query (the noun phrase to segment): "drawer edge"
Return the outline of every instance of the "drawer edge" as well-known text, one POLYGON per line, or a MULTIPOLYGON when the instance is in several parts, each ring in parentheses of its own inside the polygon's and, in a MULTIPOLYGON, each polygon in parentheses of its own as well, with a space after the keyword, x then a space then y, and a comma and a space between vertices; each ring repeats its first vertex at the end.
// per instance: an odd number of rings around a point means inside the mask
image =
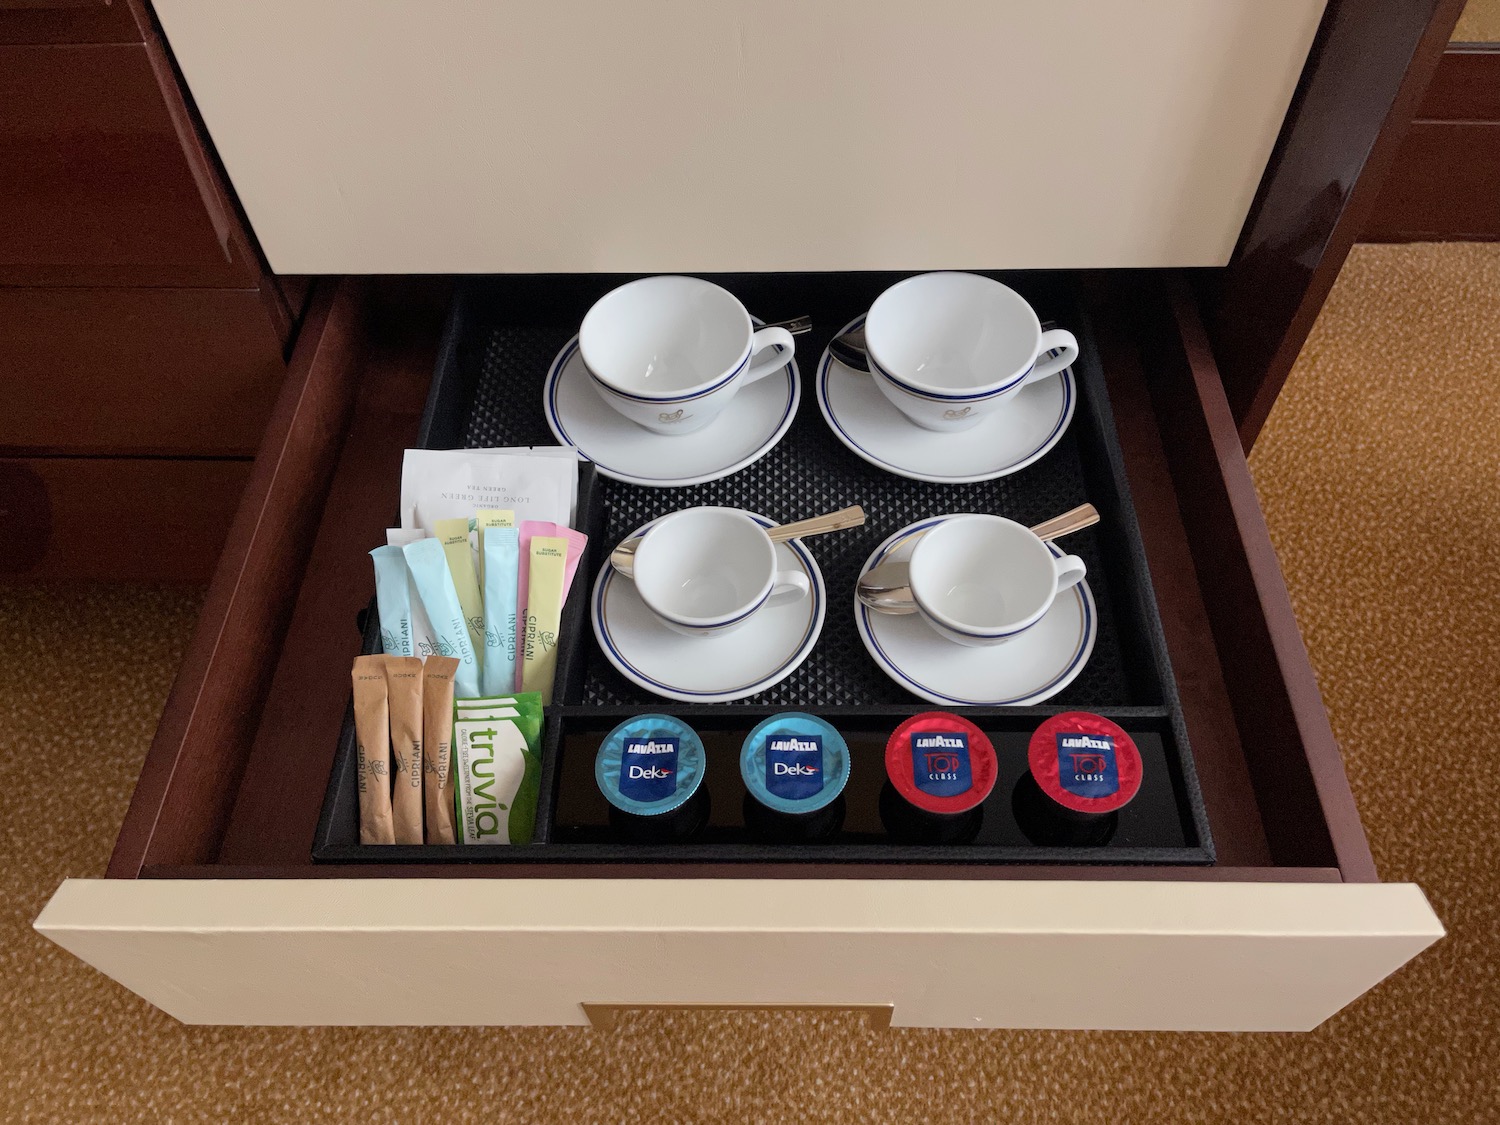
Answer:
POLYGON ((1200 585, 1206 590, 1238 589, 1247 596, 1242 600, 1224 596, 1206 599, 1210 623, 1224 666, 1231 705, 1242 730, 1269 732, 1254 740, 1243 737, 1257 787, 1269 839, 1274 825, 1324 823, 1328 834, 1327 845, 1348 882, 1376 882, 1378 874, 1252 478, 1204 325, 1183 278, 1166 280, 1156 331, 1155 377, 1151 389, 1159 418, 1177 434, 1179 456, 1171 465, 1184 522, 1224 529, 1217 541, 1200 535, 1193 547, 1200 585), (1265 790, 1283 770, 1305 771, 1311 786, 1265 790), (1287 746, 1301 746, 1302 753, 1286 753, 1287 746))
POLYGON ((135 879, 158 832, 184 832, 189 826, 163 821, 161 814, 170 787, 197 783, 212 817, 227 818, 240 763, 234 762, 234 750, 252 735, 300 583, 311 541, 352 410, 362 333, 362 284, 344 281, 320 285, 310 309, 200 615, 137 782, 108 867, 109 877, 135 879), (178 773, 188 746, 209 746, 226 760, 205 760, 202 754, 187 763, 192 779, 178 773))
POLYGON ((1314 884, 839 881, 532 880, 516 895, 510 883, 479 880, 131 881, 67 880, 34 923, 37 931, 183 1022, 267 1025, 583 1025, 586 1005, 893 1006, 895 1026, 1304 1031, 1320 1023, 1444 935, 1421 890, 1410 884, 1314 884))

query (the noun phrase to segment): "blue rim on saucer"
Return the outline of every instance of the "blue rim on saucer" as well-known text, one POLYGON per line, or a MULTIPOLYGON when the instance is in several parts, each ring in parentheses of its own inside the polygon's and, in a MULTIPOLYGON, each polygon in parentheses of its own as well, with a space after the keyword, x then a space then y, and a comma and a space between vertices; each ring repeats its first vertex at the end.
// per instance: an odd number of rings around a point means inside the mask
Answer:
MULTIPOLYGON (((1027 442, 1025 449, 998 465, 987 465, 978 473, 929 473, 901 463, 888 452, 877 450, 850 431, 833 407, 830 387, 837 361, 825 347, 816 370, 815 393, 820 411, 829 427, 845 446, 866 462, 899 476, 935 483, 972 483, 999 478, 1023 469, 1041 458, 1061 440, 1075 412, 1078 398, 1076 380, 1070 367, 1054 376, 1061 380, 1062 393, 1059 408, 1048 424, 1038 428, 1037 439, 1027 442)), ((946 436, 922 430, 913 423, 902 423, 910 426, 913 440, 940 440, 946 436)), ((888 410, 896 417, 900 411, 877 390, 879 410, 888 410)), ((835 334, 841 335, 863 325, 866 317, 858 316, 835 334)), ((862 379, 876 378, 863 372, 850 372, 840 364, 838 369, 862 379)), ((1031 388, 1022 388, 1020 394, 1027 394, 1031 388)))
MULTIPOLYGON (((1098 632, 1097 606, 1085 578, 1058 595, 1059 602, 1066 598, 1076 599, 1082 624, 1076 643, 1059 668, 1048 673, 1048 678, 1017 696, 1001 698, 968 698, 939 691, 914 679, 897 663, 877 636, 872 618, 879 615, 854 598, 857 629, 866 649, 884 672, 903 688, 930 702, 961 706, 1018 706, 1038 704, 1062 691, 1080 674, 1092 653, 1098 632)), ((958 513, 920 521, 902 529, 883 542, 860 569, 861 576, 883 561, 914 533, 929 528, 958 513)), ((970 649, 970 653, 1003 652, 1010 646, 1024 642, 1014 641, 994 649, 970 649)), ((1047 543, 1055 558, 1066 554, 1056 544, 1047 543)), ((919 626, 925 630, 931 629, 923 621, 919 626)), ((1043 620, 1054 611, 1049 609, 1043 620)))
MULTIPOLYGON (((764 384, 769 388, 781 380, 785 398, 774 425, 749 453, 722 463, 712 464, 705 472, 682 475, 657 475, 639 472, 617 462, 606 452, 601 461, 599 445, 570 431, 558 401, 564 374, 574 361, 589 383, 588 393, 598 401, 599 408, 612 414, 619 425, 635 428, 635 424, 614 413, 598 394, 578 352, 578 339, 575 334, 560 351, 548 369, 543 390, 543 410, 548 427, 560 444, 571 446, 593 463, 601 474, 623 482, 649 487, 674 487, 705 483, 731 475, 760 459, 779 443, 791 426, 800 403, 801 383, 795 355, 789 357, 781 372, 772 374, 741 390, 724 412, 731 415, 746 394, 753 394, 764 384)), ((691 443, 716 430, 720 419, 698 431, 680 436, 653 435, 668 443, 691 443)), ((783 354, 788 349, 773 344, 783 354)), ((764 323, 758 318, 753 318, 757 325, 764 323)))
MULTIPOLYGON (((750 682, 707 690, 684 688, 665 683, 636 667, 622 651, 610 629, 606 609, 610 589, 616 581, 631 582, 617 573, 612 563, 607 561, 601 569, 591 596, 591 616, 595 637, 602 651, 613 667, 633 683, 659 696, 684 702, 729 702, 755 694, 779 683, 804 663, 820 636, 826 610, 826 590, 819 566, 799 540, 790 540, 777 547, 786 547, 793 553, 809 578, 810 612, 806 628, 790 654, 773 669, 750 682)), ((688 645, 710 644, 716 641, 684 638, 655 621, 663 640, 688 645)), ((747 513, 765 528, 776 526, 776 522, 755 513, 747 513)), ((637 529, 625 538, 640 537, 658 521, 653 520, 637 529)))

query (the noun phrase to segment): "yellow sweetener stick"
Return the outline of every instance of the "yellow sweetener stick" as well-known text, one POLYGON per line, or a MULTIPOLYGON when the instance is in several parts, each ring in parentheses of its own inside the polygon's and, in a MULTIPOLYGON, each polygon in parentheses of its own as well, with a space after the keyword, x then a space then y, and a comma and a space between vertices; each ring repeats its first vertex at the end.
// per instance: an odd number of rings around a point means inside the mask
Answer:
POLYGON ((522 691, 540 693, 544 705, 551 703, 556 667, 556 646, 564 593, 568 544, 565 538, 538 536, 531 539, 529 548, 530 564, 522 677, 522 691))
POLYGON ((469 539, 469 519, 456 518, 434 521, 436 536, 441 543, 458 596, 468 634, 477 659, 482 662, 484 646, 484 631, 482 602, 469 539))
POLYGON ((480 590, 484 590, 485 563, 484 540, 484 532, 486 528, 514 528, 516 524, 514 510, 491 510, 479 509, 472 523, 476 531, 475 548, 477 555, 477 573, 480 590))

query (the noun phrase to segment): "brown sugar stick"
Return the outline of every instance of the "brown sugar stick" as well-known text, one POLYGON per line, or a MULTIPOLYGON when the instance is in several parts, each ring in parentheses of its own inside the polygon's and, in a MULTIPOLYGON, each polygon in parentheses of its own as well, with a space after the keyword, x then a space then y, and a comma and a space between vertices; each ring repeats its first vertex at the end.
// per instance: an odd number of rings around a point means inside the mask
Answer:
POLYGON ((360 816, 360 843, 365 844, 395 844, 391 797, 389 715, 384 655, 370 655, 355 658, 352 674, 358 766, 358 781, 360 816))
POLYGON ((423 695, 423 739, 422 743, 426 821, 426 843, 431 844, 456 844, 454 802, 451 771, 454 700, 454 677, 460 664, 458 658, 433 656, 425 661, 423 695))
POLYGON ((394 783, 392 798, 395 842, 399 844, 421 844, 423 839, 423 661, 421 657, 386 655, 385 661, 394 783))

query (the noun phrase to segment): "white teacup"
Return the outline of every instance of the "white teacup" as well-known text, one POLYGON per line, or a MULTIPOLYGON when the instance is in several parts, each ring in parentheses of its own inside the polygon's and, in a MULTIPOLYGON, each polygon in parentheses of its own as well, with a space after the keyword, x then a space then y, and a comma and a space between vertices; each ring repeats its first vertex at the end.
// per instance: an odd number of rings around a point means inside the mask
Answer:
POLYGON ((1034 310, 1019 294, 999 282, 974 274, 944 271, 911 277, 889 288, 872 304, 863 327, 871 373, 882 392, 909 420, 931 431, 959 431, 975 426, 985 414, 1001 409, 1027 383, 1052 376, 1075 361, 1079 353, 1075 336, 1062 328, 1043 332, 1034 310))
POLYGON ((783 328, 757 329, 740 300, 721 287, 700 278, 666 275, 643 278, 615 289, 596 302, 584 318, 579 333, 579 351, 587 371, 605 402, 625 417, 650 430, 664 434, 686 434, 706 426, 723 411, 742 387, 784 367, 792 357, 794 338, 783 328))
POLYGON ((644 603, 668 628, 687 636, 721 635, 741 626, 766 606, 795 601, 808 595, 812 586, 806 573, 799 569, 779 569, 776 548, 763 527, 746 513, 734 508, 700 507, 679 511, 660 520, 646 533, 632 560, 633 580, 644 603))
POLYGON ((982 647, 1008 642, 1040 622, 1059 593, 1083 579, 1087 570, 1083 561, 1074 555, 1055 556, 1045 543, 1022 524, 995 515, 958 515, 930 528, 914 548, 909 561, 910 587, 919 615, 941 636, 963 646, 982 647))

